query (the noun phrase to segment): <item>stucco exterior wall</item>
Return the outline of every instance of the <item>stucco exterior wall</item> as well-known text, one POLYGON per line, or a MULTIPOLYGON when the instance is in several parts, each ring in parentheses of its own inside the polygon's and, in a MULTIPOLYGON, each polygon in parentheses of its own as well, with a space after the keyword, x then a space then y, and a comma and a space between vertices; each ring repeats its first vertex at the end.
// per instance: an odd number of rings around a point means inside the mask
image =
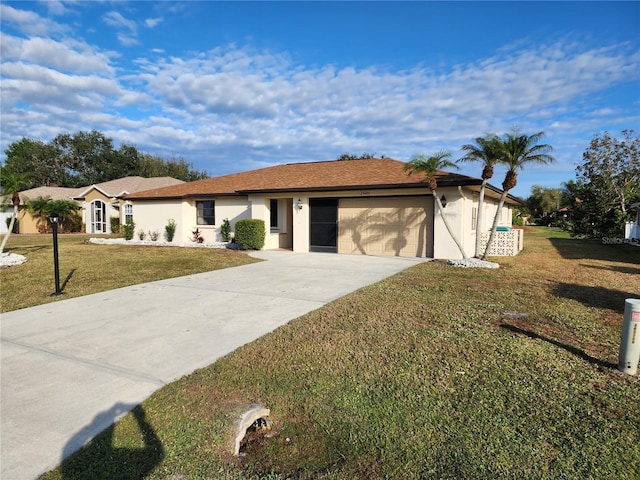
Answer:
POLYGON ((137 201, 133 203, 133 220, 135 224, 135 231, 134 238, 138 238, 138 232, 142 230, 146 233, 158 231, 161 234, 159 238, 164 239, 165 227, 170 219, 173 218, 177 225, 176 234, 173 241, 178 242, 184 241, 179 234, 184 225, 182 218, 182 200, 166 200, 162 202, 142 201, 137 201))

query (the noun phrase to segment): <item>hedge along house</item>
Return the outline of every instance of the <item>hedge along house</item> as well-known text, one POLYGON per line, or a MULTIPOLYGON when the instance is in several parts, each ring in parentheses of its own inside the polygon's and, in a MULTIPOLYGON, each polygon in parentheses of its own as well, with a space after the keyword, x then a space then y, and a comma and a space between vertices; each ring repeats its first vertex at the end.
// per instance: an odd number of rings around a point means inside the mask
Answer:
MULTIPOLYGON (((445 228, 422 174, 409 175, 403 170, 406 163, 388 158, 364 159, 285 164, 125 195, 124 200, 133 203, 136 229, 163 231, 170 218, 176 221, 177 226, 175 242, 190 242, 197 228, 206 243, 220 241, 220 227, 227 218, 233 227, 238 220, 251 218, 264 220, 266 228, 265 249, 290 249, 296 252, 327 252, 443 258, 461 258, 461 254, 445 228)), ((470 256, 474 251, 480 179, 441 171, 437 173, 438 193, 442 198, 443 211, 470 256)), ((480 230, 489 231, 501 191, 491 186, 485 195, 486 223, 480 230)), ((509 196, 501 214, 501 225, 511 226, 511 207, 519 202, 517 198, 509 196)))
POLYGON ((131 202, 123 201, 120 197, 128 193, 180 184, 185 182, 171 177, 158 177, 146 178, 138 176, 130 176, 85 187, 72 188, 60 187, 40 187, 20 192, 21 203, 18 216, 19 228, 19 233, 39 233, 41 229, 38 224, 38 219, 33 217, 26 209, 26 202, 37 197, 48 197, 52 200, 73 200, 79 205, 86 233, 99 234, 106 234, 111 233, 111 218, 115 217, 119 219, 119 224, 124 224, 127 218, 133 216, 133 207, 131 202))

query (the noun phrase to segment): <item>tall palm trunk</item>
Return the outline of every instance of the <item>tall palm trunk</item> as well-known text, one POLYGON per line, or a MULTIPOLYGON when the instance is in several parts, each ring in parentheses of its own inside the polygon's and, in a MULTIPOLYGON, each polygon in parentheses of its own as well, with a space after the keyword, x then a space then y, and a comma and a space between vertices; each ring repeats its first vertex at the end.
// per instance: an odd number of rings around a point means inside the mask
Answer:
POLYGON ((476 234, 475 249, 474 256, 479 259, 481 255, 481 242, 482 230, 484 227, 484 199, 486 187, 488 180, 484 179, 482 183, 479 195, 478 210, 476 221, 476 234))
POLYGON ((18 211, 20 202, 20 198, 18 194, 14 193, 12 197, 13 209, 13 214, 9 225, 7 234, 4 237, 1 245, 0 246, 0 254, 4 253, 4 249, 9 238, 12 232, 18 215, 18 211))
POLYGON ((449 234, 456 244, 462 255, 464 259, 467 259, 468 257, 465 252, 463 247, 457 238, 454 234, 443 212, 443 207, 435 189, 433 189, 432 194, 437 205, 439 213, 447 230, 449 234))
POLYGON ((496 212, 491 230, 490 236, 483 254, 481 259, 485 261, 494 242, 495 235, 501 214, 505 201, 507 195, 507 191, 503 189, 499 202, 498 207, 496 212))

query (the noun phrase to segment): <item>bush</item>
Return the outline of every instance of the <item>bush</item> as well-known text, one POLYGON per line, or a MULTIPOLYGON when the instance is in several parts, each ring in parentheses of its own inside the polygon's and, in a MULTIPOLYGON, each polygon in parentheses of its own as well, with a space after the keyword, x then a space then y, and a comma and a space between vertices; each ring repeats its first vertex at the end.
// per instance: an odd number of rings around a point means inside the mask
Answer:
POLYGON ((135 229, 135 224, 133 220, 127 220, 126 224, 123 227, 123 237, 127 240, 132 240, 134 235, 135 229))
POLYGON ((111 233, 116 234, 120 233, 120 221, 119 217, 110 217, 110 221, 111 233))
POLYGON ((165 237, 168 242, 172 242, 175 235, 177 225, 174 219, 169 219, 167 224, 165 227, 165 237))
POLYGON ((140 241, 144 241, 146 237, 146 233, 145 231, 141 229, 138 233, 138 237, 140 241))
POLYGON ((238 249, 250 249, 259 250, 264 247, 266 231, 264 221, 259 219, 243 219, 235 223, 235 241, 238 249))
POLYGON ((155 242, 156 241, 158 240, 160 233, 156 230, 152 231, 149 231, 148 234, 150 239, 155 242))
MULTIPOLYGON (((13 229, 11 233, 16 234, 20 233, 19 232, 19 222, 17 218, 14 223, 13 229)), ((6 219, 6 223, 7 229, 9 228, 11 221, 12 217, 7 217, 6 219)))
POLYGON ((231 228, 230 223, 228 218, 224 219, 223 223, 222 223, 220 231, 222 239, 225 242, 229 242, 231 237, 231 228))

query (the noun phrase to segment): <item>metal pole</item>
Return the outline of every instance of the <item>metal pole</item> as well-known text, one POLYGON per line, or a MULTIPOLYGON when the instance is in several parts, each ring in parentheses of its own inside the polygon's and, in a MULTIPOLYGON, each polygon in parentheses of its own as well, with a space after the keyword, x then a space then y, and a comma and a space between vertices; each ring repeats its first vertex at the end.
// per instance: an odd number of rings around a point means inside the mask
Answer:
POLYGON ((59 272, 58 251, 58 226, 57 217, 52 223, 53 233, 54 264, 55 286, 55 291, 53 294, 53 296, 61 295, 59 272))

